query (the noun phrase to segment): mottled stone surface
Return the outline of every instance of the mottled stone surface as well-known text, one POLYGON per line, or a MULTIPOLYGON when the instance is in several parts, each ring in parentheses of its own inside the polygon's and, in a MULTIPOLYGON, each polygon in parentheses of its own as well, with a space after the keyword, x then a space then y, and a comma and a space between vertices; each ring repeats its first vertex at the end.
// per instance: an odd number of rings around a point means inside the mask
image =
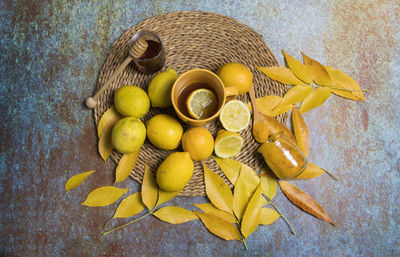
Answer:
MULTIPOLYGON (((92 1, 88 2, 59 0, 37 1, 17 1, 0 1, 0 147, 1 201, 0 256, 400 256, 399 206, 400 171, 400 116, 398 111, 400 83, 400 1, 371 0, 251 1, 92 1), (308 181, 295 181, 296 185, 314 197, 337 223, 334 227, 303 212, 293 205, 279 192, 274 200, 293 225, 298 234, 292 235, 282 219, 267 227, 260 227, 248 240, 249 251, 245 251, 241 243, 224 241, 210 234, 198 220, 180 225, 170 225, 151 217, 104 237, 100 235, 104 222, 111 216, 117 204, 106 207, 92 208, 79 205, 89 192, 100 185, 112 185, 115 163, 103 163, 97 153, 95 128, 92 112, 83 106, 84 100, 94 92, 97 76, 113 42, 124 30, 153 15, 179 10, 204 10, 231 16, 253 28, 262 35, 282 66, 281 48, 299 59, 302 51, 321 62, 349 73, 369 92, 366 96, 366 103, 355 102, 332 96, 323 106, 304 114, 311 136, 310 160, 343 178, 343 183, 334 180, 327 175, 308 181), (75 190, 65 193, 64 184, 70 176, 96 168, 96 173, 75 190)), ((180 198, 172 200, 172 204, 193 210, 192 203, 206 202, 205 198, 180 198)), ((138 191, 138 183, 128 180, 120 184, 129 188, 131 192, 138 191)))

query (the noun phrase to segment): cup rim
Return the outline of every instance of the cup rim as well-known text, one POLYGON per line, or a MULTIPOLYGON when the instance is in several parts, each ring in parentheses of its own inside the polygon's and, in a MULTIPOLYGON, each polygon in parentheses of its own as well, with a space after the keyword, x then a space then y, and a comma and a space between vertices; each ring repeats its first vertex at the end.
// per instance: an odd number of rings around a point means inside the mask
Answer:
POLYGON ((224 89, 223 94, 223 102, 227 101, 226 100, 226 93, 224 84, 217 74, 207 69, 201 68, 195 68, 185 72, 181 75, 178 78, 174 83, 171 90, 171 100, 173 107, 175 111, 178 115, 179 116, 185 117, 186 118, 188 122, 195 123, 208 123, 208 122, 213 120, 218 117, 223 108, 224 104, 222 104, 220 108, 211 116, 205 119, 199 119, 201 120, 194 119, 183 114, 178 108, 173 96, 173 93, 179 80, 184 76, 187 76, 187 74, 195 72, 202 72, 207 73, 211 75, 216 78, 219 83, 221 84, 224 89))

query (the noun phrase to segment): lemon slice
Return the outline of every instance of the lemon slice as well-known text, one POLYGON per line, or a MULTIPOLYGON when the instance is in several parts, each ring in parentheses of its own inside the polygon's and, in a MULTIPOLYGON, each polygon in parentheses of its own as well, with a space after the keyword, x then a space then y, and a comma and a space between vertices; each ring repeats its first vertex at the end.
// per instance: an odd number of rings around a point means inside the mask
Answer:
POLYGON ((189 114, 194 118, 198 120, 207 118, 213 115, 217 110, 217 106, 218 104, 216 96, 211 90, 202 88, 200 89, 194 90, 189 96, 186 103, 189 114))
POLYGON ((250 121, 251 114, 249 109, 245 103, 239 100, 232 100, 227 102, 223 108, 219 117, 220 120, 224 128, 229 131, 238 132, 244 129, 249 125, 250 121))
POLYGON ((215 141, 214 151, 217 156, 221 158, 230 158, 238 154, 242 148, 243 146, 243 138, 237 133, 229 131, 222 130, 220 133, 219 131, 215 141))

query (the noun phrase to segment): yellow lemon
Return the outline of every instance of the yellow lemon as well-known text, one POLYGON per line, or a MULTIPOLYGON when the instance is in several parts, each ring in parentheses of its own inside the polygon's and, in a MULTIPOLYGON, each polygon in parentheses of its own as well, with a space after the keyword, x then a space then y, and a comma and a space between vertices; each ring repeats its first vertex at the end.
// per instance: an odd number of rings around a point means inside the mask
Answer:
POLYGON ((249 91, 249 90, 252 85, 253 79, 253 75, 251 71, 244 65, 239 63, 229 63, 224 65, 218 69, 217 74, 221 79, 226 87, 237 87, 239 95, 244 94, 249 91))
POLYGON ((116 150, 123 154, 127 153, 131 153, 136 151, 140 149, 144 142, 146 137, 146 129, 144 124, 140 120, 133 117, 127 117, 118 121, 114 126, 112 130, 112 144, 116 150))
POLYGON ((249 109, 247 105, 243 102, 239 100, 231 100, 225 104, 220 114, 219 118, 224 128, 229 131, 238 132, 248 127, 250 122, 251 114, 249 109))
POLYGON ((209 131, 205 128, 201 127, 192 127, 186 131, 183 135, 182 140, 182 146, 184 151, 189 152, 191 159, 197 161, 203 160, 207 158, 212 155, 214 145, 214 141, 213 137, 209 131))
POLYGON ((200 120, 198 119, 203 119, 207 118, 211 116, 217 111, 218 103, 216 96, 212 90, 202 88, 200 89, 194 90, 189 96, 186 103, 189 114, 194 118, 200 120))
POLYGON ((171 97, 171 90, 174 83, 178 76, 177 72, 173 69, 170 68, 165 71, 158 74, 152 79, 149 85, 148 89, 148 93, 152 107, 156 107, 165 108, 172 106, 171 97))
POLYGON ((216 155, 221 158, 230 158, 238 154, 242 148, 243 146, 243 139, 238 133, 232 132, 230 131, 222 130, 220 131, 219 131, 215 140, 215 144, 214 149, 216 155))
POLYGON ((164 114, 158 114, 151 118, 147 123, 147 136, 150 142, 155 146, 161 149, 166 150, 170 150, 175 149, 178 145, 182 137, 183 129, 180 123, 176 119, 171 116, 164 114))
POLYGON ((193 161, 192 161, 188 152, 174 152, 167 157, 160 165, 157 170, 156 179, 157 183, 162 190, 169 191, 179 191, 183 189, 193 175, 194 167, 193 161))
POLYGON ((149 111, 150 105, 150 101, 145 91, 138 87, 129 85, 130 86, 125 86, 120 88, 115 92, 114 97, 114 105, 118 112, 124 116, 130 116, 134 117, 138 119, 142 118, 149 111))

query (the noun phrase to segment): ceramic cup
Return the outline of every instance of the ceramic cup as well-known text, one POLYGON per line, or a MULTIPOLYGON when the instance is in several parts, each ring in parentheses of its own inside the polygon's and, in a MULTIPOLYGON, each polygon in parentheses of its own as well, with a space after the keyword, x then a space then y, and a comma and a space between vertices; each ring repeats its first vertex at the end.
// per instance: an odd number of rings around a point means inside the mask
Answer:
POLYGON ((233 96, 238 94, 237 88, 231 87, 226 88, 220 78, 214 73, 208 70, 204 69, 192 69, 179 76, 175 82, 172 88, 171 93, 171 98, 173 107, 176 113, 181 120, 186 123, 192 126, 202 126, 213 120, 217 118, 221 111, 228 96, 233 96), (195 84, 204 85, 204 88, 211 89, 215 93, 218 100, 218 104, 217 111, 211 116, 205 119, 198 120, 193 118, 188 114, 185 103, 187 99, 187 93, 183 94, 183 92, 187 91, 186 88, 190 87, 195 84), (186 99, 182 99, 182 97, 186 98, 186 99))

